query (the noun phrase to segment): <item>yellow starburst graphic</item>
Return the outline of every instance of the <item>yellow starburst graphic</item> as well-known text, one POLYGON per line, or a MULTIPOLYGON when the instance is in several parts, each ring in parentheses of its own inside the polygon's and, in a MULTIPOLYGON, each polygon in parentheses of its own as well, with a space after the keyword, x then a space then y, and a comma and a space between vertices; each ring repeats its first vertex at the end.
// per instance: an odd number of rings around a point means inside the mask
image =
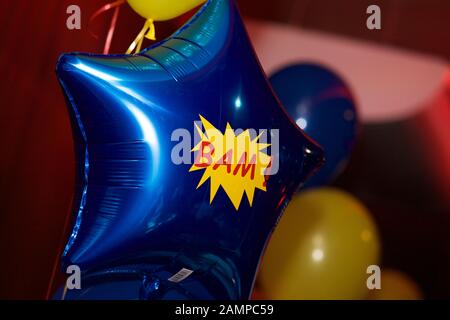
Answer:
POLYGON ((252 207, 255 189, 266 191, 266 183, 268 171, 271 164, 271 157, 262 151, 267 148, 271 144, 263 143, 258 143, 261 134, 252 140, 250 131, 248 129, 237 135, 228 122, 224 134, 204 118, 200 115, 201 122, 204 130, 200 129, 195 123, 196 128, 201 138, 200 142, 191 150, 196 154, 194 162, 189 171, 205 170, 197 186, 197 189, 210 178, 210 205, 221 185, 236 209, 238 210, 245 191, 250 205, 252 207))

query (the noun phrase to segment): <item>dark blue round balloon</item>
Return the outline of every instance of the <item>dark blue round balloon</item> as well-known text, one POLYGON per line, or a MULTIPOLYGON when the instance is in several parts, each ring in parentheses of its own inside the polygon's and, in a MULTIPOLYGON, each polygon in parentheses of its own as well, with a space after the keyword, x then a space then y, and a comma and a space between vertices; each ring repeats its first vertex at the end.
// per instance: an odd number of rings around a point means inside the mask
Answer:
POLYGON ((286 67, 274 73, 270 78, 271 85, 291 117, 299 127, 323 147, 325 154, 325 163, 314 176, 306 182, 305 187, 315 187, 325 185, 331 182, 338 174, 342 172, 350 156, 356 140, 359 125, 356 105, 349 88, 341 78, 329 69, 318 65, 305 63, 286 67))
MULTIPOLYGON (((81 291, 67 291, 66 299, 114 298, 131 299, 245 299, 250 296, 255 276, 264 246, 290 198, 322 161, 323 151, 290 120, 276 98, 255 55, 234 1, 228 0, 209 0, 196 15, 172 36, 134 55, 99 55, 75 53, 63 55, 58 62, 57 74, 66 97, 73 128, 77 165, 77 177, 73 228, 62 255, 62 266, 78 265, 82 272, 81 291), (200 135, 193 125, 203 117, 223 133, 227 128, 264 130, 270 144, 260 147, 271 153, 272 165, 269 175, 261 171, 256 173, 261 186, 243 190, 244 185, 238 178, 228 191, 218 185, 222 180, 208 180, 200 186, 205 170, 190 171, 192 163, 174 162, 172 156, 180 138, 180 131, 200 135)), ((243 163, 240 174, 237 166, 231 174, 242 177, 246 176, 243 163)), ((187 151, 188 161, 194 146, 189 143, 187 151)))

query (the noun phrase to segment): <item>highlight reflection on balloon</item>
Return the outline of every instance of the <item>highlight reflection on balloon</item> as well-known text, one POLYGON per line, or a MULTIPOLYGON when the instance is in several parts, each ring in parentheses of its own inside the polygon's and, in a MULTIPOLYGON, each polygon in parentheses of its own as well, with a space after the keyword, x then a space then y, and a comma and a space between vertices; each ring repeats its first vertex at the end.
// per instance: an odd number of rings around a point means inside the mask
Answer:
POLYGON ((356 106, 349 88, 339 76, 326 68, 318 65, 305 63, 286 67, 271 75, 270 81, 276 93, 296 124, 324 148, 326 161, 323 167, 306 183, 306 187, 313 187, 325 185, 343 171, 348 160, 356 140, 358 127, 358 118, 356 106))
MULTIPOLYGON (((57 74, 67 99, 73 128, 77 161, 77 180, 73 229, 62 256, 62 265, 78 264, 83 272, 83 290, 67 292, 66 299, 118 298, 128 299, 246 299, 250 296, 255 274, 264 244, 291 196, 322 160, 322 150, 289 120, 275 97, 260 67, 233 1, 209 0, 188 23, 167 39, 135 55, 66 54, 59 59, 57 74), (241 134, 231 135, 236 141, 246 136, 259 153, 270 154, 272 163, 269 171, 253 170, 249 153, 244 153, 244 163, 216 167, 210 163, 200 169, 189 163, 173 161, 172 152, 186 131, 206 143, 214 145, 222 134, 230 138, 232 129, 245 130, 241 134), (245 129, 264 130, 258 138, 245 129), (263 144, 264 134, 271 146, 263 144)), ((187 150, 188 162, 195 144, 193 140, 187 150)), ((215 161, 220 149, 209 156, 215 161)))
POLYGON ((260 284, 265 294, 271 299, 364 299, 367 294, 366 277, 367 266, 378 263, 379 251, 379 243, 377 231, 368 211, 359 201, 352 196, 338 189, 324 188, 318 188, 304 191, 294 197, 288 206, 269 243, 260 270, 260 284))

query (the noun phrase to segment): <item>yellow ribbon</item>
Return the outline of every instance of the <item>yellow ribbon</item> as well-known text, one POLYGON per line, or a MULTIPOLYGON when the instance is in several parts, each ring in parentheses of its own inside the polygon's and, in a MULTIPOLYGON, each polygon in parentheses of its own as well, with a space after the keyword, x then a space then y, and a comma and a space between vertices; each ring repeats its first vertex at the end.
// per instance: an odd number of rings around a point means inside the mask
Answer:
POLYGON ((141 48, 144 38, 146 38, 152 40, 156 40, 155 33, 155 28, 153 19, 147 19, 143 27, 139 33, 131 44, 126 52, 126 54, 131 54, 134 50, 134 54, 140 52, 141 48))

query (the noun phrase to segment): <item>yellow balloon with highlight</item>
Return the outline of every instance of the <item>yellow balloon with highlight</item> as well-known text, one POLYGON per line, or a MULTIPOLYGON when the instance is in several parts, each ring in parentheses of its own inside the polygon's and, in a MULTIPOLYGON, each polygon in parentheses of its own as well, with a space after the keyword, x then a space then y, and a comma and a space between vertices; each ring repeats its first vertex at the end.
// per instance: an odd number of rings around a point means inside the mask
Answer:
POLYGON ((162 21, 171 19, 181 15, 185 13, 199 5, 207 0, 126 0, 135 12, 136 11, 138 14, 147 19, 151 19, 155 21, 162 21))
POLYGON ((270 241, 261 265, 259 276, 259 283, 266 296, 270 299, 362 299, 366 298, 368 291, 366 283, 368 276, 366 267, 378 263, 380 248, 377 229, 368 211, 362 203, 348 193, 332 188, 321 188, 301 192, 291 201, 277 227, 270 241))

